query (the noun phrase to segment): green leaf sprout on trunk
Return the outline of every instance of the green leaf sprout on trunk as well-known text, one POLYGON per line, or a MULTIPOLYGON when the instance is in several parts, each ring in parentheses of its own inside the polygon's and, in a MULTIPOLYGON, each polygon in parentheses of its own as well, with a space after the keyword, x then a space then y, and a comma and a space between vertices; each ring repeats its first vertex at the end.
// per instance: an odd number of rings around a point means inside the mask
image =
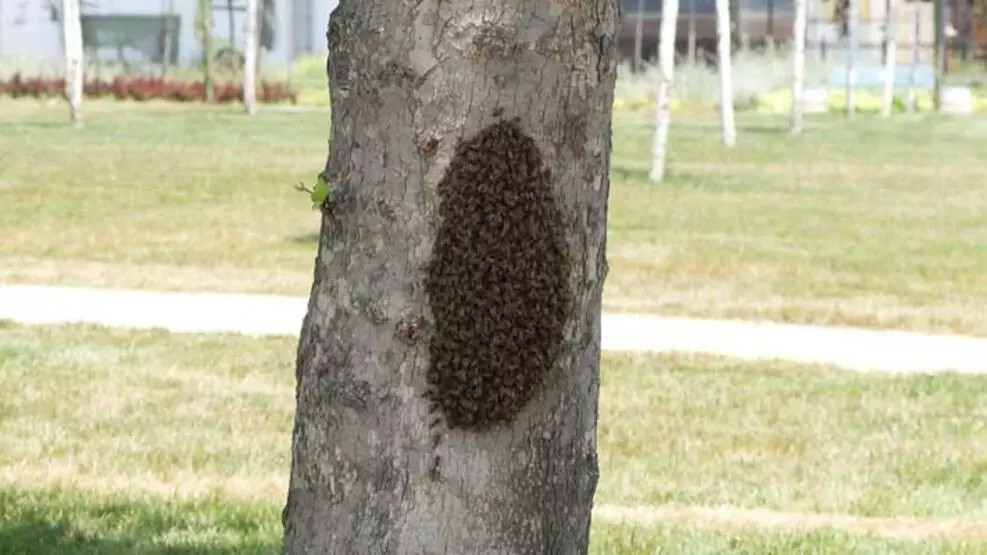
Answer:
POLYGON ((319 208, 329 198, 331 191, 328 183, 324 175, 320 174, 317 178, 315 186, 310 189, 300 182, 295 188, 299 191, 309 193, 313 210, 319 208))

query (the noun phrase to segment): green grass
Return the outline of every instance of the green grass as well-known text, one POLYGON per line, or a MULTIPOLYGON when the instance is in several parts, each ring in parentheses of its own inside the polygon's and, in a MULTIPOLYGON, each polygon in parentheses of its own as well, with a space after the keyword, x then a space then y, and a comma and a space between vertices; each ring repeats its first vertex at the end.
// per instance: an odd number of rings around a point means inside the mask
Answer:
MULTIPOLYGON (((117 496, 103 496, 58 490, 45 492, 0 490, 0 552, 21 555, 49 554, 68 555, 96 554, 105 555, 194 555, 272 554, 280 551, 280 508, 274 503, 261 504, 237 503, 215 499, 188 501, 117 496)), ((881 555, 892 553, 903 555, 973 555, 987 553, 985 544, 971 541, 938 539, 915 542, 852 534, 831 528, 803 531, 740 529, 720 530, 673 524, 643 526, 595 521, 592 528, 590 553, 595 555, 712 554, 735 553, 742 554, 789 553, 881 555)))
MULTIPOLYGON (((982 179, 982 146, 987 138, 987 119, 902 116, 888 121, 862 116, 849 123, 830 116, 811 119, 805 137, 789 138, 783 117, 741 115, 737 148, 720 147, 716 120, 710 115, 677 115, 672 131, 668 181, 656 187, 646 179, 650 133, 647 114, 618 113, 615 117, 608 253, 611 265, 604 296, 606 310, 657 312, 704 317, 759 318, 802 323, 841 324, 987 335, 987 192, 982 179)), ((61 102, 0 101, 0 238, 0 281, 168 289, 198 289, 309 294, 318 221, 305 196, 291 188, 299 181, 311 183, 325 160, 328 115, 269 111, 248 119, 235 107, 88 102, 86 129, 68 129, 61 102)))
MULTIPOLYGON (((987 378, 970 376, 888 377, 782 363, 742 363, 707 357, 607 356, 603 360, 599 439, 601 474, 592 536, 595 553, 654 553, 657 545, 672 553, 987 553, 987 378), (861 531, 838 526, 785 526, 761 529, 751 524, 747 509, 839 515, 859 522, 861 531), (674 515, 656 523, 607 515, 608 507, 653 505, 674 515), (907 529, 927 532, 915 541, 903 539, 899 519, 909 517, 907 529), (706 513, 726 506, 727 525, 706 513), (943 529, 948 520, 962 524, 943 529)), ((288 468, 293 397, 293 339, 118 330, 82 325, 29 327, 0 324, 0 553, 245 553, 277 551, 288 468)))

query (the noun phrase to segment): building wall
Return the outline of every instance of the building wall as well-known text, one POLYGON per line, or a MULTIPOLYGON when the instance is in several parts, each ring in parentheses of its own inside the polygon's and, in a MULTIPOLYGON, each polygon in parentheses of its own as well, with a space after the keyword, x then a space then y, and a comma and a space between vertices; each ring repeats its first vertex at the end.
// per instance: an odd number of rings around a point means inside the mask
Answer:
MULTIPOLYGON (((0 57, 35 60, 56 63, 61 60, 61 38, 59 21, 54 21, 47 0, 0 0, 0 57)), ((326 49, 325 36, 329 14, 339 0, 276 0, 276 33, 274 46, 270 52, 265 52, 263 60, 270 63, 283 64, 300 55, 311 53, 325 54, 326 49)), ((183 64, 201 59, 201 49, 194 32, 196 0, 89 0, 94 6, 83 11, 87 15, 159 15, 171 8, 180 18, 178 57, 183 64)), ((214 10, 213 15, 213 35, 218 38, 229 38, 227 10, 214 10)), ((237 45, 243 45, 244 12, 235 12, 234 25, 237 45)), ((215 5, 225 5, 224 0, 214 0, 215 5)), ((235 5, 242 5, 244 0, 236 0, 235 5)))

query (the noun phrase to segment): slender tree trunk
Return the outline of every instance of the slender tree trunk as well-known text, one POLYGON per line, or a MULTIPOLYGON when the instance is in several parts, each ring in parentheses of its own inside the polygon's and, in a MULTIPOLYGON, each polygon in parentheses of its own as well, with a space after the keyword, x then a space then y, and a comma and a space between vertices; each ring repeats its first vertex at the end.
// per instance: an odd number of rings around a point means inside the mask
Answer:
POLYGON ((920 3, 916 0, 913 3, 914 12, 913 18, 912 53, 912 59, 909 76, 909 86, 907 94, 906 107, 907 112, 912 113, 916 110, 916 95, 917 73, 920 60, 921 17, 920 3))
POLYGON ((635 23, 634 51, 633 64, 633 71, 638 73, 641 69, 643 42, 643 36, 645 9, 645 0, 638 0, 637 9, 637 19, 635 23))
POLYGON ((84 70, 83 49, 79 0, 62 0, 62 28, 65 62, 65 92, 69 107, 70 122, 74 125, 82 125, 82 111, 84 70))
POLYGON ((246 0, 245 29, 244 66, 243 81, 243 100, 246 112, 251 115, 256 113, 257 109, 256 102, 256 86, 258 43, 258 0, 246 0))
POLYGON ((731 49, 729 0, 716 0, 717 24, 717 41, 720 97, 719 108, 723 143, 729 147, 734 146, 736 133, 735 125, 733 99, 731 49))
POLYGON ((697 60, 696 41, 696 13, 695 0, 689 0, 687 48, 687 58, 691 65, 695 65, 697 60))
POLYGON ((433 0, 398 2, 343 0, 331 14, 328 36, 332 127, 329 156, 323 174, 333 191, 322 207, 322 223, 313 287, 297 350, 297 381, 290 484, 284 515, 284 553, 455 553, 586 553, 597 474, 596 433, 602 282, 606 273, 605 250, 611 115, 616 66, 617 3, 612 0, 433 0))
POLYGON ((897 46, 897 6, 895 0, 886 0, 887 14, 885 65, 884 70, 885 78, 883 92, 881 114, 885 117, 889 117, 892 111, 894 96, 893 97, 896 68, 897 46))
POLYGON ((660 34, 659 39, 659 79, 656 96, 656 104, 654 114, 652 146, 652 159, 650 173, 650 179, 657 183, 663 181, 665 170, 665 163, 671 115, 670 110, 671 97, 674 82, 675 50, 676 31, 678 16, 678 0, 663 0, 660 34))
POLYGON ((172 34, 179 30, 173 29, 171 25, 171 16, 174 11, 174 4, 173 0, 169 0, 163 4, 164 20, 164 30, 163 34, 164 38, 162 52, 162 57, 161 74, 162 78, 166 77, 169 69, 172 52, 172 34))
POLYGON ((767 8, 766 21, 766 46, 769 52, 773 55, 775 48, 774 25, 774 0, 767 0, 766 10, 767 8))
POLYGON ((197 0, 197 7, 199 14, 199 32, 201 41, 203 70, 204 74, 203 80, 206 102, 210 103, 214 102, 213 76, 212 65, 212 0, 197 0))
POLYGON ((746 51, 749 47, 749 43, 747 35, 747 31, 744 27, 742 19, 743 15, 742 5, 740 0, 736 0, 729 3, 731 30, 731 35, 732 47, 736 50, 746 51))
POLYGON ((933 93, 935 111, 941 110, 941 92, 943 79, 945 75, 946 61, 946 41, 944 28, 946 24, 945 11, 945 0, 933 0, 934 12, 934 64, 935 72, 934 95, 933 93))
POLYGON ((794 12, 792 50, 793 75, 792 88, 792 101, 789 128, 790 133, 794 135, 801 134, 803 129, 803 98, 805 70, 805 53, 807 18, 807 0, 794 0, 794 12))
POLYGON ((845 115, 848 119, 853 117, 855 110, 856 64, 857 36, 858 4, 857 0, 849 0, 846 16, 847 20, 847 31, 848 39, 847 43, 846 70, 845 103, 845 115))

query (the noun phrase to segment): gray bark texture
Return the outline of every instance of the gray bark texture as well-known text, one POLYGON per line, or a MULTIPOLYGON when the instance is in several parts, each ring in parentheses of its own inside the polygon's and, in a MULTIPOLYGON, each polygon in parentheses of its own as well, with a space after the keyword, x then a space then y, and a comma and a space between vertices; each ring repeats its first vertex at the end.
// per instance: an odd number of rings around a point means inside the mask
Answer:
POLYGON ((315 278, 297 352, 297 383, 290 483, 284 514, 284 553, 392 554, 586 553, 597 476, 596 433, 599 374, 601 293, 606 270, 606 218, 618 8, 615 0, 451 0, 389 1, 343 0, 330 16, 328 61, 332 118, 329 156, 323 173, 333 190, 324 204, 315 278))

